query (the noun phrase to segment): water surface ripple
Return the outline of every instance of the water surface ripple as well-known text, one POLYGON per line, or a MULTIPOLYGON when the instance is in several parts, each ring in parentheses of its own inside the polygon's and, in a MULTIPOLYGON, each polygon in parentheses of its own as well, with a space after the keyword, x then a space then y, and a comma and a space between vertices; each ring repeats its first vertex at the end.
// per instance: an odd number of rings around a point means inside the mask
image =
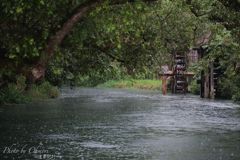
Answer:
POLYGON ((58 99, 53 99, 35 103, 16 105, 5 105, 0 107, 0 159, 47 159, 46 156, 50 159, 76 160, 81 159, 149 159, 172 160, 228 160, 240 160, 240 106, 236 104, 232 104, 231 101, 204 99, 189 94, 185 95, 175 95, 169 94, 164 96, 158 91, 134 90, 112 89, 78 88, 72 90, 65 88, 62 91, 62 97, 58 99))

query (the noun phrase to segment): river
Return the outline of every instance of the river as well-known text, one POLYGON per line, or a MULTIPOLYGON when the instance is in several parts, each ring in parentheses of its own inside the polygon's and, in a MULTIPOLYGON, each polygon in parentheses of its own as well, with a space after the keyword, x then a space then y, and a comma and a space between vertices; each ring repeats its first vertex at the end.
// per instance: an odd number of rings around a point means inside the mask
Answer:
POLYGON ((176 95, 170 94, 163 96, 159 91, 116 89, 78 88, 71 90, 64 87, 61 98, 41 101, 36 103, 0 106, 0 159, 22 159, 26 160, 39 159, 55 159, 70 160, 93 159, 142 159, 177 160, 240 160, 240 106, 229 101, 223 100, 202 99, 198 96, 194 96, 189 94, 183 95, 176 95))

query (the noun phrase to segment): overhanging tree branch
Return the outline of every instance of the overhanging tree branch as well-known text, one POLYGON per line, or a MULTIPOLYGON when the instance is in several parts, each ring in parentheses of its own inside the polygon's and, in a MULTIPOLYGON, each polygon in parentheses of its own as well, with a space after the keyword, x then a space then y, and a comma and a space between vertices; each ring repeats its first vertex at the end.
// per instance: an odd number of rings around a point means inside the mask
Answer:
MULTIPOLYGON (((106 49, 103 48, 103 47, 93 44, 91 44, 91 47, 93 47, 104 53, 106 53, 106 55, 107 55, 111 58, 118 61, 119 62, 125 63, 123 62, 126 62, 122 59, 117 58, 117 57, 110 53, 107 53, 106 49)), ((90 45, 90 44, 85 42, 85 44, 84 42, 85 46, 89 47, 90 45)), ((110 48, 109 46, 108 48, 110 48)))

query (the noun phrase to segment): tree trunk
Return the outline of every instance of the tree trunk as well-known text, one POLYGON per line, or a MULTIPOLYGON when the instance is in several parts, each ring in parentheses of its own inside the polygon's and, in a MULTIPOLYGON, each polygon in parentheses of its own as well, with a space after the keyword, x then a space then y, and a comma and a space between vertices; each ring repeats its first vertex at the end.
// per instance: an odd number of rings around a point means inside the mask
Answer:
POLYGON ((24 92, 25 90, 24 95, 28 95, 29 94, 34 83, 34 82, 28 79, 26 79, 26 82, 25 82, 27 86, 26 85, 24 92))
POLYGON ((91 5, 86 6, 84 5, 78 8, 76 13, 70 18, 65 23, 57 34, 49 41, 48 46, 47 48, 43 50, 40 56, 40 60, 36 64, 23 68, 21 72, 25 75, 28 82, 27 81, 27 85, 25 89, 25 94, 27 95, 30 91, 32 86, 36 80, 40 80, 44 78, 45 71, 47 66, 49 62, 53 57, 57 49, 63 40, 66 35, 68 34, 70 30, 78 21, 82 19, 85 13, 90 11, 91 9, 91 5))

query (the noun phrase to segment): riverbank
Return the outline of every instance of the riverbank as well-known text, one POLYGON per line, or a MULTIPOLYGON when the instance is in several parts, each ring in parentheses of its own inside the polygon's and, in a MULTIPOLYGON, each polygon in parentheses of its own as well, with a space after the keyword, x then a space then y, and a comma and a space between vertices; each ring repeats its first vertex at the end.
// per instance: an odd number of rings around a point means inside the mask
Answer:
POLYGON ((11 104, 16 103, 14 104, 24 103, 28 103, 38 101, 45 99, 55 98, 59 97, 60 93, 60 91, 56 88, 50 84, 48 82, 44 81, 39 84, 34 84, 29 94, 28 95, 24 95, 24 91, 25 85, 24 80, 22 80, 20 79, 16 84, 10 83, 6 88, 1 91, 0 95, 0 99, 2 104, 11 104))
POLYGON ((97 86, 99 88, 117 88, 134 89, 139 89, 156 90, 161 90, 162 88, 162 81, 160 80, 119 80, 117 81, 111 80, 97 86))

